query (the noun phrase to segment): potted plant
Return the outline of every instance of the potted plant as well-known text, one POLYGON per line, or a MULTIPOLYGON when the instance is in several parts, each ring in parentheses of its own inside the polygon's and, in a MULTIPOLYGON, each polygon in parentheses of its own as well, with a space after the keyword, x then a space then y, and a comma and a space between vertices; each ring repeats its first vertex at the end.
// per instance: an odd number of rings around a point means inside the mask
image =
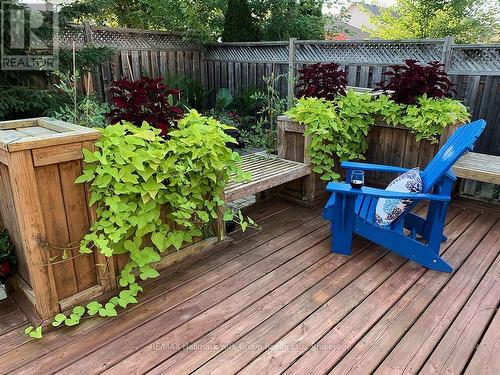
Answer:
POLYGON ((14 250, 7 231, 5 228, 0 231, 0 300, 6 299, 8 296, 8 288, 6 282, 7 277, 13 273, 15 264, 14 250))
MULTIPOLYGON (((404 64, 390 66, 391 70, 384 73, 385 79, 377 84, 372 92, 357 91, 346 86, 345 74, 336 63, 315 64, 299 70, 300 76, 298 80, 297 93, 298 100, 293 108, 284 116, 280 118, 284 129, 293 129, 292 133, 300 129, 304 134, 304 160, 309 160, 313 165, 313 170, 325 180, 339 179, 338 161, 349 159, 364 159, 372 163, 424 168, 458 124, 465 122, 470 118, 466 108, 460 101, 450 98, 454 92, 452 84, 439 61, 421 65, 416 60, 405 60, 404 64)), ((390 176, 379 174, 368 178, 379 184, 384 184, 390 176)), ((282 137, 294 136, 283 131, 282 137)), ((281 143, 287 145, 287 140, 282 138, 281 143)))
MULTIPOLYGON (((423 169, 453 132, 457 126, 466 122, 470 117, 466 107, 459 101, 452 98, 455 91, 452 83, 444 70, 444 65, 439 62, 431 62, 427 64, 422 64, 415 60, 407 59, 403 64, 390 66, 390 70, 384 73, 385 79, 376 85, 375 90, 381 90, 382 94, 374 98, 372 111, 375 117, 375 125, 371 130, 368 137, 368 149, 365 156, 370 163, 389 164, 410 168, 417 166, 423 169)), ((384 184, 393 178, 385 173, 369 176, 379 184, 384 184)))

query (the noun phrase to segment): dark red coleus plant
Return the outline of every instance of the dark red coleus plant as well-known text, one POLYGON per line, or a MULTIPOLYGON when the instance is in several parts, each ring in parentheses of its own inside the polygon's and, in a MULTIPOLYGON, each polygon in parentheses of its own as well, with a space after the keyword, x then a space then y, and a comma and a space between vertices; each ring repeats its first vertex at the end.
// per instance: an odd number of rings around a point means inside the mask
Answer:
POLYGON ((108 91, 113 107, 109 114, 111 123, 117 123, 121 121, 127 121, 139 126, 145 121, 157 128, 161 129, 163 137, 167 134, 170 127, 175 126, 176 120, 182 118, 184 113, 180 108, 173 105, 172 100, 180 94, 179 90, 166 88, 168 87, 162 83, 163 78, 155 78, 144 77, 135 81, 131 81, 125 78, 118 80, 112 82, 108 91))
POLYGON ((417 60, 407 59, 404 65, 395 65, 389 66, 390 70, 382 74, 387 78, 376 84, 375 90, 394 91, 391 95, 392 99, 398 103, 407 104, 414 104, 419 96, 425 94, 429 97, 437 98, 448 97, 455 91, 452 84, 443 68, 445 65, 437 61, 431 62, 427 64, 419 64, 417 60))
POLYGON ((344 95, 347 82, 346 77, 346 73, 342 70, 338 64, 334 63, 320 64, 322 63, 316 63, 298 70, 300 75, 296 87, 296 95, 298 98, 303 97, 309 97, 324 98, 328 100, 333 100, 338 95, 344 95))

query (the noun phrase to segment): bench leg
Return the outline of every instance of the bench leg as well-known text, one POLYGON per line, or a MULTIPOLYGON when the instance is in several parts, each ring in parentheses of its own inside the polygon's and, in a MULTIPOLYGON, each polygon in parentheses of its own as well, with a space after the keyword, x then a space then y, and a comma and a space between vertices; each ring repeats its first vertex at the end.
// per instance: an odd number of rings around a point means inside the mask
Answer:
POLYGON ((316 175, 313 173, 303 178, 303 200, 307 202, 311 202, 315 199, 316 185, 316 175))

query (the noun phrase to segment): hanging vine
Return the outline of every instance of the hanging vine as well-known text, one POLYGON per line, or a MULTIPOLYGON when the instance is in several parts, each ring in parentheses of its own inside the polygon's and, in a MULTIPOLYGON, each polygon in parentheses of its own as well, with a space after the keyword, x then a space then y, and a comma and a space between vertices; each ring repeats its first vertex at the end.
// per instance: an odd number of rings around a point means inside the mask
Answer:
MULTIPOLYGON (((246 181, 250 176, 242 171, 239 165, 240 156, 228 148, 227 144, 237 142, 224 131, 232 128, 210 118, 205 117, 192 110, 178 124, 178 129, 170 131, 166 140, 159 135, 161 131, 145 123, 140 127, 127 123, 109 126, 102 130, 102 137, 95 143, 96 151, 83 150, 85 165, 83 173, 75 182, 90 184, 90 205, 96 205, 97 220, 81 243, 80 252, 84 254, 97 250, 107 257, 119 254, 128 254, 130 259, 121 271, 119 277, 120 292, 104 304, 93 300, 85 306, 75 306, 70 314, 57 314, 51 324, 56 327, 61 325, 76 326, 84 316, 112 317, 117 315, 117 309, 137 303, 136 295, 143 290, 137 281, 154 278, 160 275, 152 265, 161 259, 161 253, 172 247, 179 250, 183 244, 192 242, 193 238, 207 232, 224 203, 222 199, 224 188, 229 180, 246 181)), ((233 220, 240 224, 243 230, 254 223, 250 218, 244 218, 241 213, 227 210, 224 215, 224 221, 233 220)), ((42 338, 41 327, 28 327, 25 333, 35 338, 42 338)))

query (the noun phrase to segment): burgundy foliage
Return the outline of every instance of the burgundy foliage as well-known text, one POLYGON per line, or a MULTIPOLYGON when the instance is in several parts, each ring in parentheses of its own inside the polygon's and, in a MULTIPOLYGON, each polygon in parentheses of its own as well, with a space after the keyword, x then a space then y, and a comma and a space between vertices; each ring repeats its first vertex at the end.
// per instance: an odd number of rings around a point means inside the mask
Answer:
POLYGON ((324 98, 328 100, 333 100, 338 95, 344 95, 347 82, 346 77, 346 73, 342 70, 338 64, 334 63, 320 64, 322 63, 317 63, 298 70, 300 74, 296 88, 297 88, 297 97, 309 97, 324 98))
POLYGON ((179 90, 167 88, 162 82, 163 78, 152 78, 144 77, 134 82, 124 78, 112 82, 108 91, 114 107, 108 115, 111 117, 111 123, 117 123, 121 121, 127 121, 139 126, 145 121, 157 128, 161 129, 163 137, 167 134, 170 127, 175 126, 175 121, 183 117, 183 111, 171 103, 172 99, 180 94, 179 90))
POLYGON ((446 73, 443 69, 444 65, 437 61, 428 63, 427 65, 419 64, 417 60, 406 59, 403 65, 396 65, 390 66, 391 70, 384 73, 387 79, 376 84, 375 90, 394 91, 391 95, 392 99, 398 103, 407 104, 414 104, 417 98, 425 93, 428 97, 439 98, 451 96, 451 92, 456 92, 452 88, 453 84, 448 78, 446 73))

